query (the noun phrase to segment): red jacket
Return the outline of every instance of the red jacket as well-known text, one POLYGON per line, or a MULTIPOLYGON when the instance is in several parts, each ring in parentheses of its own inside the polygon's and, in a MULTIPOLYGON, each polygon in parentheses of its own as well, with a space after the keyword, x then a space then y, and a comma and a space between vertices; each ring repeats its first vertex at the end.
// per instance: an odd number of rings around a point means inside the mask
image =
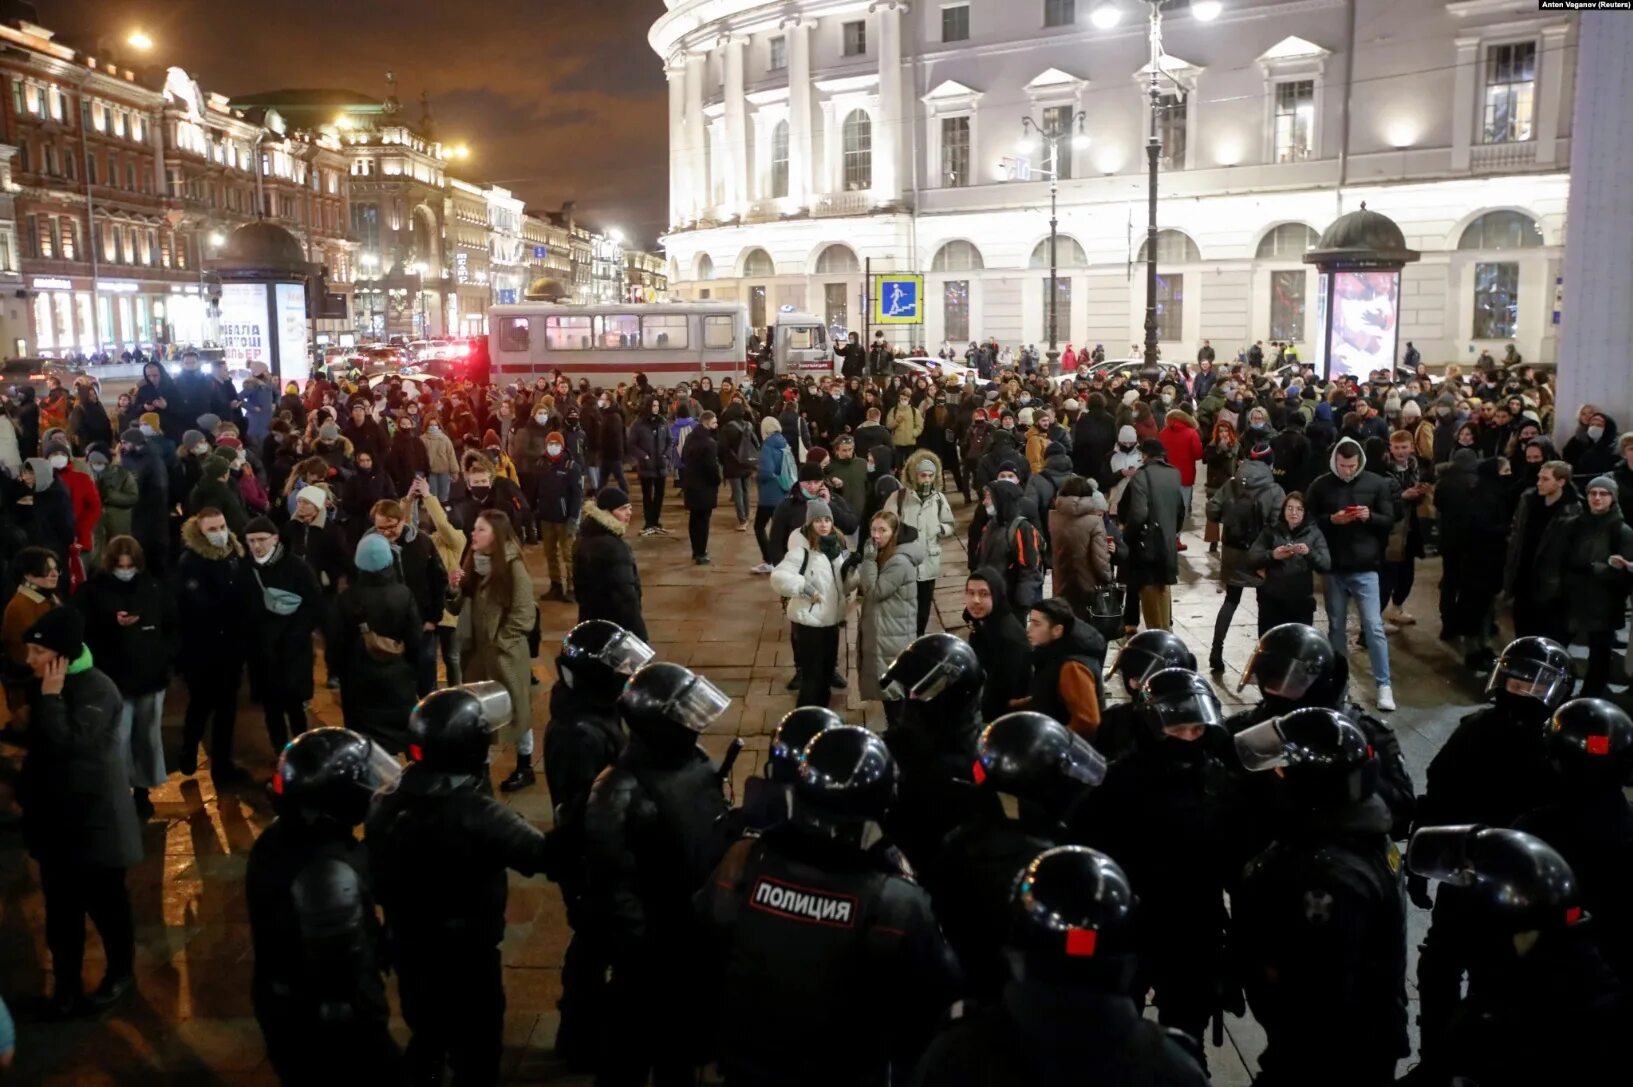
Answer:
POLYGON ((1189 415, 1177 409, 1167 412, 1166 424, 1157 436, 1166 450, 1168 462, 1180 473, 1181 485, 1187 487, 1193 486, 1196 480, 1197 464, 1203 455, 1203 444, 1195 424, 1189 415))
POLYGON ((69 495, 74 516, 75 538, 87 556, 93 547, 95 529, 101 517, 102 503, 95 479, 71 463, 62 470, 57 472, 55 477, 62 481, 69 495))

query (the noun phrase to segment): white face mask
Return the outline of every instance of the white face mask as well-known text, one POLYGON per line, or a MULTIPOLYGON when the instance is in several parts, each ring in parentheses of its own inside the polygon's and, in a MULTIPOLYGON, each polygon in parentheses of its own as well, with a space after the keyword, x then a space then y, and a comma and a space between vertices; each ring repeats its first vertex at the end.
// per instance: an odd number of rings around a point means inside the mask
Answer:
POLYGON ((989 517, 996 517, 996 510, 994 504, 990 502, 984 503, 984 510, 989 517))
MULTIPOLYGON (((1591 425, 1587 429, 1587 434, 1591 441, 1597 441, 1603 436, 1604 430, 1603 426, 1591 425)), ((56 458, 52 458, 52 462, 54 466, 60 467, 56 462, 56 458)))
POLYGON ((191 452, 197 456, 204 456, 210 452, 210 446, 206 443, 201 443, 193 446, 191 452))
POLYGON ((229 530, 224 530, 210 531, 204 534, 208 542, 213 546, 218 548, 222 548, 227 546, 230 536, 229 530))
POLYGON ((272 560, 277 551, 275 547, 263 555, 252 553, 252 558, 257 565, 264 565, 272 560))
POLYGON ((542 426, 547 424, 550 418, 548 413, 539 412, 535 414, 534 418, 536 423, 542 426))
POLYGON ((112 572, 114 577, 123 582, 129 582, 133 580, 139 571, 133 566, 128 568, 115 568, 112 572))
POLYGON ((61 454, 54 454, 48 459, 48 463, 55 469, 60 470, 66 466, 68 461, 68 456, 61 454))
POLYGON ((546 447, 548 455, 555 457, 561 454, 563 447, 558 443, 549 443, 546 447))
POLYGON ((156 433, 154 428, 146 424, 142 424, 138 428, 145 437, 153 437, 156 433))

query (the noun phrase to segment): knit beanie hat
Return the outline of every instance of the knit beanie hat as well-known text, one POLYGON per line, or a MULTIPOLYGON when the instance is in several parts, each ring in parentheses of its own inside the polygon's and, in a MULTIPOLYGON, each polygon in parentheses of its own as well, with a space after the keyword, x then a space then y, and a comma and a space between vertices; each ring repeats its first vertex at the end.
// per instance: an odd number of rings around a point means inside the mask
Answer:
POLYGON ((181 444, 182 448, 190 450, 199 443, 206 441, 206 437, 201 431, 194 429, 189 429, 183 433, 181 444))
POLYGON ((328 492, 321 487, 309 485, 296 492, 297 499, 305 501, 311 504, 317 509, 318 513, 314 523, 318 527, 323 527, 326 521, 327 513, 328 492))
POLYGON ((156 431, 161 430, 161 419, 158 413, 154 412, 147 412, 142 414, 138 418, 138 424, 148 426, 156 431))
POLYGON ((1125 425, 1120 428, 1117 437, 1117 443, 1124 445, 1130 445, 1135 443, 1139 440, 1135 428, 1131 425, 1125 425))
POLYGON ((319 428, 318 436, 320 440, 331 441, 335 441, 339 439, 340 433, 338 426, 333 423, 327 423, 319 428))
POLYGON ((278 528, 266 515, 259 515, 249 521, 245 529, 244 535, 265 534, 278 535, 278 528))
POLYGON ((197 423, 199 428, 207 434, 213 434, 215 430, 220 424, 221 421, 218 415, 211 413, 206 413, 198 416, 197 423))
POLYGON ((23 634, 24 645, 37 645, 56 653, 72 662, 80 656, 84 648, 84 622, 77 608, 59 606, 41 615, 23 634))
POLYGON ((1017 423, 1024 427, 1031 427, 1034 422, 1034 414, 1032 408, 1028 407, 1020 410, 1017 416, 1017 423))
POLYGON ((806 463, 820 466, 826 463, 829 458, 829 454, 827 450, 821 447, 813 447, 807 451, 806 458, 806 463))
POLYGON ((1619 496, 1619 490, 1616 480, 1609 474, 1595 476, 1588 485, 1587 491, 1598 489, 1605 490, 1613 496, 1619 496))
POLYGON ((380 572, 390 568, 392 564, 392 553, 390 544, 380 535, 371 533, 361 538, 356 548, 354 558, 355 564, 361 572, 380 572))
POLYGON ((101 443, 92 443, 87 449, 86 462, 95 468, 105 468, 111 460, 107 446, 101 443))
POLYGON ((821 465, 807 461, 799 466, 798 473, 798 482, 815 482, 823 479, 823 470, 821 465))
POLYGON ((807 502, 805 522, 808 525, 820 518, 832 519, 833 515, 831 507, 827 502, 820 499, 813 499, 807 502))
POLYGON ((1421 408, 1416 400, 1409 399, 1402 404, 1401 409, 1401 416, 1403 420, 1411 420, 1420 419, 1422 414, 1421 408))
POLYGON ((608 486, 599 490, 595 496, 595 501, 598 508, 610 512, 626 506, 630 505, 630 499, 627 493, 614 486, 608 486))
POLYGON ((46 442, 43 448, 44 455, 48 458, 55 455, 71 456, 71 449, 68 443, 59 438, 46 442))

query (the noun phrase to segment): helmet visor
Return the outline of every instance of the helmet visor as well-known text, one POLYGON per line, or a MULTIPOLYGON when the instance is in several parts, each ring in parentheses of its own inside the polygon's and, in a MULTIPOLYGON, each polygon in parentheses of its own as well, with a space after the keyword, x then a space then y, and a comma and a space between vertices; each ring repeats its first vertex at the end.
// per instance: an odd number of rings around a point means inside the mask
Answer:
POLYGON ((488 680, 464 684, 459 689, 475 697, 479 702, 484 726, 491 732, 496 732, 510 724, 514 714, 514 709, 508 689, 500 682, 488 680))
POLYGON ((1300 659, 1256 652, 1243 672, 1238 690, 1255 681, 1265 695, 1291 700, 1300 698, 1313 686, 1320 673, 1300 659))
POLYGON ((1476 825, 1429 826, 1413 834, 1408 845, 1407 868, 1416 875, 1462 887, 1472 886, 1476 880, 1476 871, 1471 854, 1476 835, 1483 828, 1476 825))
POLYGON ((1223 715, 1217 699, 1201 693, 1192 693, 1184 696, 1166 697, 1159 701, 1149 700, 1142 704, 1140 712, 1153 730, 1159 732, 1172 727, 1197 726, 1211 727, 1223 725, 1223 715))
POLYGON ((378 744, 370 740, 369 745, 370 749, 365 772, 364 786, 374 793, 390 793, 397 787, 403 772, 402 765, 378 744))
POLYGON ((928 701, 933 700, 946 690, 949 685, 957 679, 961 669, 950 661, 941 661, 910 687, 899 678, 890 680, 884 685, 883 692, 887 700, 905 700, 928 701))
POLYGON ((1505 660, 1494 669, 1487 687, 1487 695, 1505 694, 1534 699, 1546 706, 1557 706, 1567 698, 1572 686, 1571 677, 1562 670, 1542 662, 1530 660, 1505 660))
POLYGON ((1139 691, 1154 673, 1170 666, 1169 662, 1162 656, 1140 649, 1124 648, 1112 666, 1112 671, 1122 676, 1126 688, 1131 695, 1139 691))
POLYGON ((674 698, 668 709, 668 714, 673 720, 696 733, 702 733, 723 714, 732 700, 710 681, 700 675, 674 698))
POLYGON ((1289 761, 1288 746, 1281 732, 1278 719, 1270 719, 1241 732, 1233 739, 1238 756, 1243 768, 1254 773, 1286 766, 1289 761))
POLYGON ((630 676, 641 667, 655 658, 655 650, 639 637, 630 632, 626 631, 608 642, 596 656, 597 660, 619 675, 630 676))
POLYGON ((1097 787, 1103 782, 1107 771, 1107 762, 1103 755, 1081 737, 1074 734, 1070 745, 1061 757, 1060 768, 1064 775, 1071 780, 1090 787, 1097 787))

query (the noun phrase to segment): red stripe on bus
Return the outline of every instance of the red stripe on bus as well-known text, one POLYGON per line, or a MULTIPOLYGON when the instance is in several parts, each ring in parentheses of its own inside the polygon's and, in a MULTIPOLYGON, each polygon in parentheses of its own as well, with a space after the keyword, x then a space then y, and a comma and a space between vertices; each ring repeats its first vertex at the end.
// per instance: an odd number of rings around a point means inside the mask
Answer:
POLYGON ((493 372, 504 374, 530 374, 538 372, 548 372, 558 368, 566 372, 584 371, 590 373, 599 371, 660 372, 696 372, 705 369, 722 372, 746 369, 747 364, 743 362, 650 362, 642 361, 634 363, 614 362, 595 362, 574 364, 570 359, 551 363, 525 364, 497 364, 492 367, 493 372))

